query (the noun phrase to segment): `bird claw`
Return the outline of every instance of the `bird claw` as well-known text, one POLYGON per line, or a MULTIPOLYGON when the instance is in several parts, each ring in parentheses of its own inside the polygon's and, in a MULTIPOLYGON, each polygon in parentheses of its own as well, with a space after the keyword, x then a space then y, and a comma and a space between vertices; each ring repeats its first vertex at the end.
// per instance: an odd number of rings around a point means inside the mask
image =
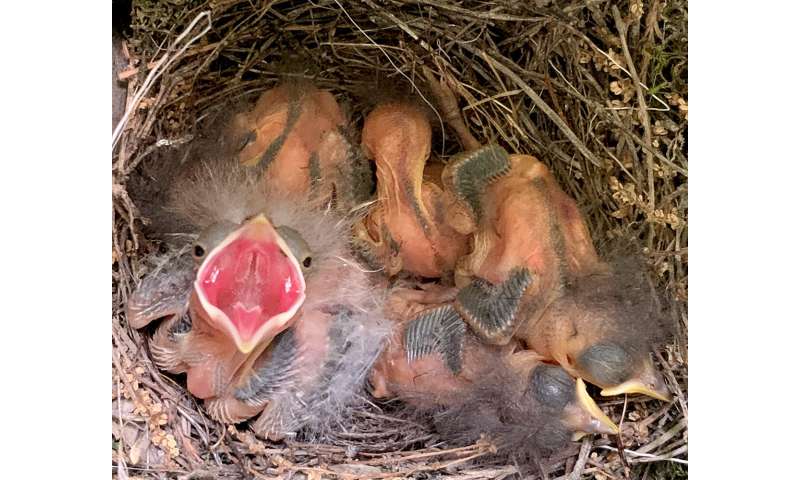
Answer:
POLYGON ((180 315, 174 315, 161 323, 150 341, 150 349, 153 360, 156 366, 160 369, 176 374, 185 372, 188 367, 181 348, 181 344, 192 328, 191 319, 187 313, 180 315))
POLYGON ((128 300, 126 307, 126 318, 129 325, 136 329, 142 328, 157 319, 168 317, 181 317, 186 313, 194 279, 194 268, 191 258, 187 255, 180 255, 176 262, 157 269, 146 276, 128 300))

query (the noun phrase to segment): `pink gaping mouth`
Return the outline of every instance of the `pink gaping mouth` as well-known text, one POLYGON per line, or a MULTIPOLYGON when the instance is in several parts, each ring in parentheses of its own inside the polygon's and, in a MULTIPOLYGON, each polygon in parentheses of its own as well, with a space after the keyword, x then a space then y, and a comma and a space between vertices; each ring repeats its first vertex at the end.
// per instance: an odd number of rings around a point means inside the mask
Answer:
POLYGON ((210 320, 229 334, 242 352, 248 353, 263 340, 272 338, 286 327, 305 299, 305 282, 298 263, 291 252, 266 218, 259 215, 232 234, 209 254, 199 269, 195 283, 195 290, 202 306, 210 320))

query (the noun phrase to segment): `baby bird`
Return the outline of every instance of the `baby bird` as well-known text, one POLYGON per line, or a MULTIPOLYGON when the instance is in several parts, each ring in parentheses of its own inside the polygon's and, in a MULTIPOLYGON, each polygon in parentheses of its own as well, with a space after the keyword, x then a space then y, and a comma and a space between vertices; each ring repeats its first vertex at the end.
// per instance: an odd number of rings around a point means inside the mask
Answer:
POLYGON ((458 263, 455 280, 463 287, 456 297, 455 307, 478 335, 490 343, 505 345, 515 336, 547 359, 555 360, 571 373, 605 388, 604 394, 643 393, 667 401, 669 394, 648 355, 653 332, 658 330, 648 316, 628 312, 649 305, 646 297, 618 284, 610 266, 599 259, 581 214, 574 201, 562 191, 548 169, 533 157, 524 155, 508 155, 499 147, 490 145, 463 155, 450 164, 443 173, 444 182, 456 200, 456 213, 447 216, 474 231, 472 252, 458 263))
POLYGON ((553 359, 569 372, 603 388, 600 394, 605 396, 640 393, 664 401, 671 401, 671 395, 649 355, 653 343, 660 338, 662 328, 659 324, 656 308, 640 272, 630 265, 621 262, 612 273, 599 273, 580 278, 566 287, 564 294, 550 304, 539 318, 529 318, 520 329, 519 335, 529 347, 547 358, 553 359))
POLYGON ((386 305, 395 324, 395 335, 369 376, 376 397, 398 397, 414 407, 433 414, 438 429, 450 438, 472 441, 487 433, 501 450, 532 449, 538 451, 556 450, 569 440, 587 433, 617 433, 617 428, 602 412, 587 393, 582 380, 576 381, 560 367, 543 363, 541 357, 530 351, 512 353, 513 348, 487 345, 470 334, 458 314, 450 304, 431 305, 419 302, 430 302, 453 297, 449 292, 421 292, 397 288, 386 305))
POLYGON ((356 243, 375 268, 383 267, 387 275, 394 276, 402 270, 421 277, 437 278, 448 272, 452 272, 458 258, 466 253, 467 237, 451 228, 444 219, 445 207, 442 190, 436 184, 423 180, 424 169, 430 153, 431 143, 431 126, 424 112, 410 103, 388 102, 378 106, 366 118, 362 135, 362 147, 367 157, 375 162, 377 171, 377 201, 363 221, 358 223, 355 230, 356 243))
POLYGON ((333 197, 346 209, 366 200, 371 193, 372 187, 371 173, 365 159, 352 146, 345 134, 347 122, 338 103, 330 92, 320 90, 308 83, 299 82, 285 83, 263 93, 253 108, 234 117, 230 133, 238 148, 238 158, 241 163, 262 170, 268 182, 277 185, 288 192, 307 192, 312 189, 329 198, 333 197))
POLYGON ((210 415, 221 422, 235 423, 262 413, 253 426, 258 435, 278 439, 304 426, 321 427, 335 420, 340 408, 359 396, 364 378, 379 352, 388 330, 380 314, 381 299, 347 249, 352 223, 309 194, 285 192, 263 180, 258 172, 233 162, 199 162, 195 170, 176 184, 171 210, 192 225, 195 240, 170 261, 146 277, 127 303, 127 320, 132 327, 140 328, 155 320, 164 319, 152 337, 151 350, 158 366, 168 371, 187 374, 187 390, 204 401, 210 415))
POLYGON ((546 167, 534 158, 526 155, 508 155, 500 146, 490 145, 460 156, 450 163, 443 173, 443 181, 456 200, 456 211, 447 217, 463 230, 473 232, 472 252, 460 260, 456 272, 456 283, 462 286, 470 285, 459 298, 457 307, 476 332, 491 343, 504 344, 513 336, 523 314, 536 316, 554 299, 561 295, 561 286, 566 279, 608 270, 597 256, 580 212, 572 199, 562 191, 546 167), (511 290, 501 292, 499 285, 511 290))

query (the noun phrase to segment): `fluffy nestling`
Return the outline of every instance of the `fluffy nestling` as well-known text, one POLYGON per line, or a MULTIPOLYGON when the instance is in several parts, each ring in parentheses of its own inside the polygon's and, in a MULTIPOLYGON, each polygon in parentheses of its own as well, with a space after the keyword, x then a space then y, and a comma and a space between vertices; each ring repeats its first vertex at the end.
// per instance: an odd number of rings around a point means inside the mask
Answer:
POLYGON ((330 207, 329 198, 309 192, 286 191, 281 185, 264 179, 260 171, 239 163, 234 157, 199 159, 177 173, 168 210, 175 219, 172 234, 177 229, 192 242, 182 246, 172 260, 146 277, 128 302, 127 317, 131 327, 140 328, 155 320, 163 319, 151 341, 154 360, 165 370, 186 374, 188 391, 204 400, 210 415, 223 422, 237 422, 262 414, 252 426, 259 435, 277 439, 305 426, 319 429, 335 421, 342 407, 361 395, 363 379, 378 353, 388 332, 382 317, 380 292, 374 291, 365 273, 350 254, 348 246, 353 219, 330 207))
POLYGON ((563 446, 566 441, 587 433, 616 433, 616 428, 589 397, 581 380, 576 381, 559 366, 545 364, 541 356, 529 351, 514 352, 513 346, 500 347, 488 345, 472 335, 447 299, 452 299, 452 293, 445 289, 424 292, 417 290, 401 288, 394 290, 387 304, 390 316, 395 322, 395 332, 389 345, 376 364, 370 377, 374 395, 378 397, 397 397, 420 411, 433 415, 438 430, 450 439, 472 441, 485 434, 504 452, 527 453, 553 451, 563 446))

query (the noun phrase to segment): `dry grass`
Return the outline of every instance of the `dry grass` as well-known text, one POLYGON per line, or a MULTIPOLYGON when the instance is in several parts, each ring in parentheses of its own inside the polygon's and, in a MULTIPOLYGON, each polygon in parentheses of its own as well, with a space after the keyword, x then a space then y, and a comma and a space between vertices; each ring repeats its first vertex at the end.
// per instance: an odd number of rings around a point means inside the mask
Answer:
MULTIPOLYGON (((350 109, 356 130, 378 80, 387 78, 410 87, 423 83, 423 66, 444 77, 458 94, 470 128, 481 141, 495 140, 510 150, 534 154, 550 166, 567 192, 579 201, 598 245, 615 238, 633 238, 641 242, 655 284, 675 327, 676 337, 656 355, 677 398, 672 404, 620 398, 600 403, 623 427, 624 459, 614 439, 594 438, 541 462, 549 478, 684 478, 688 473, 686 309, 688 268, 687 51, 687 2, 683 0, 618 2, 602 0, 559 1, 346 0, 289 1, 219 0, 187 2, 134 1, 133 36, 128 43, 133 68, 126 72, 130 112, 113 152, 114 213, 113 250, 113 473, 120 478, 289 478, 296 472, 313 479, 332 474, 345 478, 502 478, 519 476, 518 467, 491 456, 491 445, 479 444, 459 448, 443 444, 426 425, 408 419, 395 405, 382 404, 354 413, 353 429, 322 444, 270 443, 255 439, 244 427, 226 427, 211 421, 180 384, 153 368, 141 334, 129 328, 120 312, 129 293, 149 267, 146 258, 159 247, 142 233, 144 223, 127 182, 156 151, 189 141, 197 123, 232 99, 250 100, 277 81, 287 51, 311 60, 301 75, 334 92, 350 109)), ((446 128, 434 141, 434 152, 445 160, 459 145, 446 128)))

